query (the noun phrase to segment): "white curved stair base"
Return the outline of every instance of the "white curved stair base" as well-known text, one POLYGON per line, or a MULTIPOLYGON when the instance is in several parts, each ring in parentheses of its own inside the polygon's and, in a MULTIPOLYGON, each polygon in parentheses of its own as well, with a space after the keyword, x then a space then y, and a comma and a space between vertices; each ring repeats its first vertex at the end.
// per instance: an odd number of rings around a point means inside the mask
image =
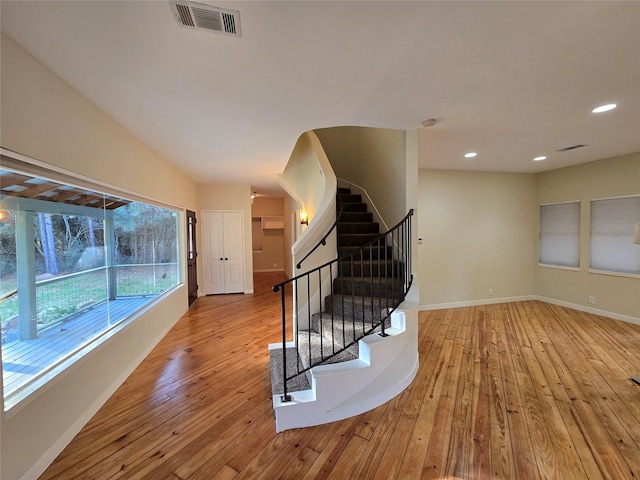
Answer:
POLYGON ((276 421, 276 430, 280 432, 285 430, 323 424, 351 417, 373 409, 385 403, 403 391, 413 380, 417 372, 419 362, 417 345, 418 331, 418 302, 406 300, 391 315, 391 327, 386 330, 387 338, 374 334, 359 340, 359 358, 345 362, 319 366, 311 368, 311 389, 290 394, 292 401, 282 403, 280 395, 274 395, 273 399, 276 421))

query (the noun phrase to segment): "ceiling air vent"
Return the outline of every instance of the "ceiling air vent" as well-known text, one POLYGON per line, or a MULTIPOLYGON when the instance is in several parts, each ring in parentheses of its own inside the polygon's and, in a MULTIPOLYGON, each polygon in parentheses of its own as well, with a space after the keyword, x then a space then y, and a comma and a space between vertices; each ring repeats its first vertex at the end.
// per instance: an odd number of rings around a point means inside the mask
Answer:
POLYGON ((578 144, 574 145, 562 148, 556 151, 561 152, 568 151, 580 148, 586 147, 588 145, 584 144, 578 144))
POLYGON ((219 32, 239 37, 241 36, 240 23, 240 16, 238 11, 224 9, 205 4, 193 2, 170 0, 171 8, 175 18, 181 26, 190 28, 201 29, 219 32))

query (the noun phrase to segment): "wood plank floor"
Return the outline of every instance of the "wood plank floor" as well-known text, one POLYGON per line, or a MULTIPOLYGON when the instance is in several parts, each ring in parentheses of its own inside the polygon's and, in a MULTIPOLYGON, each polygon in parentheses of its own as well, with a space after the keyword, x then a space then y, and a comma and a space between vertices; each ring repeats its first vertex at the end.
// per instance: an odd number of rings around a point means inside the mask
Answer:
POLYGON ((256 294, 201 297, 45 472, 42 479, 273 479, 278 478, 301 479, 627 479, 640 478, 640 387, 629 380, 630 375, 640 374, 640 326, 534 301, 422 312, 419 316, 420 370, 410 387, 390 402, 358 417, 321 426, 276 434, 271 403, 267 343, 279 341, 279 297, 268 288, 282 278, 270 273, 256 275, 256 294))

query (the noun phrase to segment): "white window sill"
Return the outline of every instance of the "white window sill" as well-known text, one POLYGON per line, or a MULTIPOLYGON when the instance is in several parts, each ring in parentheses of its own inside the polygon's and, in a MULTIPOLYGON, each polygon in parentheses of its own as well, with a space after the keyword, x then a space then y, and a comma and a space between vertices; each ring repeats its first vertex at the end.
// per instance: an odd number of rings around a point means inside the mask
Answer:
POLYGON ((591 269, 587 270, 591 273, 595 274, 613 276, 631 278, 640 279, 640 274, 624 272, 607 271, 603 270, 591 269))
POLYGON ((577 267, 565 266, 548 264, 538 263, 539 268, 540 267, 549 268, 561 270, 572 271, 579 272, 581 268, 577 267))

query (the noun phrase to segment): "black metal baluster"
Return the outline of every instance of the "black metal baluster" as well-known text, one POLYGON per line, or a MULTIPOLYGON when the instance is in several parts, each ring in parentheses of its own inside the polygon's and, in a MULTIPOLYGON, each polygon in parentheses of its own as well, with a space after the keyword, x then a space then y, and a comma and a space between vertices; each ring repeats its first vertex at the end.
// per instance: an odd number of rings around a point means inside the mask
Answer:
MULTIPOLYGON (((281 402, 287 402, 291 401, 291 397, 288 393, 287 388, 287 380, 286 357, 286 319, 285 296, 285 288, 283 284, 281 287, 281 298, 282 320, 282 351, 283 369, 282 373, 283 385, 283 394, 281 397, 281 402)), ((274 292, 278 292, 279 288, 277 285, 274 288, 274 292)))
MULTIPOLYGON (((392 312, 405 297, 412 283, 412 231, 411 218, 414 210, 410 210, 406 217, 392 229, 359 249, 281 284, 274 286, 272 291, 277 292, 290 282, 294 290, 292 297, 293 311, 294 344, 296 353, 296 374, 291 375, 289 379, 305 372, 323 361, 340 353, 363 337, 367 331, 366 311, 370 306, 372 318, 372 330, 378 324, 375 316, 376 300, 381 313, 381 336, 387 336, 385 322, 392 312), (319 359, 312 359, 312 319, 311 278, 314 271, 318 271, 318 289, 320 312, 320 352, 319 359), (331 337, 333 341, 329 355, 324 355, 324 335, 325 325, 322 307, 324 305, 322 279, 327 267, 330 281, 331 317, 331 337), (310 361, 308 368, 302 364, 300 326, 300 304, 299 297, 305 295, 299 288, 299 281, 303 280, 307 282, 306 294, 307 330, 308 349, 310 361), (337 274, 340 278, 340 301, 342 305, 341 317, 343 333, 343 347, 338 347, 336 340, 336 327, 335 298, 337 286, 333 281, 333 263, 338 263, 338 270, 337 274), (353 329, 353 341, 347 343, 344 315, 345 311, 347 275, 350 269, 351 278, 351 321, 353 329), (368 301, 364 294, 365 270, 365 251, 368 247, 369 282, 371 289, 368 301), (356 311, 361 312, 363 330, 360 335, 356 334, 356 311), (355 261, 360 263, 360 276, 355 278, 355 261), (377 248, 375 267, 373 248, 377 248), (380 265, 384 257, 384 273, 380 265), (357 306, 356 296, 362 304, 357 306), (348 257, 349 267, 345 268, 348 257), (384 247, 384 254, 379 250, 384 247), (372 272, 377 267, 377 273, 372 272)), ((287 386, 286 325, 286 296, 283 289, 281 300, 282 304, 283 376, 284 380, 282 401, 291 401, 287 386)))
MULTIPOLYGON (((320 357, 322 362, 324 359, 324 348, 323 344, 324 338, 324 327, 322 319, 322 275, 321 277, 322 267, 318 271, 318 292, 319 307, 320 319, 319 323, 320 343, 320 357)), ((311 309, 309 312, 309 319, 310 327, 312 326, 311 309)), ((311 304, 311 300, 309 297, 308 303, 311 304)))

